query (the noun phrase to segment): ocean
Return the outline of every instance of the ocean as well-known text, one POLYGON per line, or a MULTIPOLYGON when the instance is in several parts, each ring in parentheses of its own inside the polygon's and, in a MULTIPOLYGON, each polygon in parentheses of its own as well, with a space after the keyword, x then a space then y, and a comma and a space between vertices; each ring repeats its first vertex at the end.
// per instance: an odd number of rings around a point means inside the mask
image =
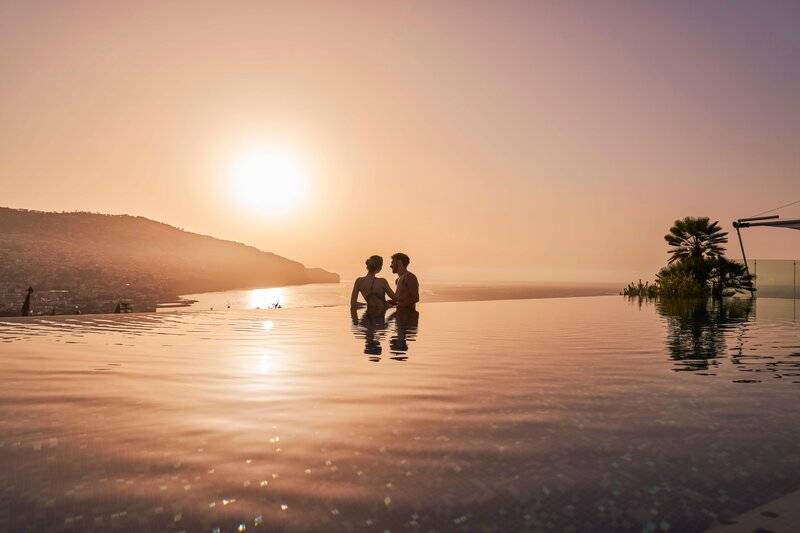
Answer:
POLYGON ((312 302, 311 293, 328 287, 265 289, 264 298, 249 291, 199 299, 198 307, 148 314, 16 318, 0 320, 0 531, 134 530, 139 531, 699 531, 798 488, 800 425, 800 339, 797 301, 768 299, 709 302, 639 302, 616 295, 484 301, 422 301, 416 312, 352 313, 338 295, 312 302), (276 299, 285 307, 266 310, 276 299))

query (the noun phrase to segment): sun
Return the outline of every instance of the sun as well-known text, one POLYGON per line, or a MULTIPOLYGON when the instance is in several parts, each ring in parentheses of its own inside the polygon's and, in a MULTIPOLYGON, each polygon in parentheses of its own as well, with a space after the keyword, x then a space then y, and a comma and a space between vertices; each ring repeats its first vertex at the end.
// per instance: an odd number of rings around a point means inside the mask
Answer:
POLYGON ((284 213, 295 207, 302 199, 306 183, 305 170, 301 160, 289 150, 255 149, 243 153, 234 160, 231 173, 234 191, 240 201, 244 205, 264 213, 284 213))

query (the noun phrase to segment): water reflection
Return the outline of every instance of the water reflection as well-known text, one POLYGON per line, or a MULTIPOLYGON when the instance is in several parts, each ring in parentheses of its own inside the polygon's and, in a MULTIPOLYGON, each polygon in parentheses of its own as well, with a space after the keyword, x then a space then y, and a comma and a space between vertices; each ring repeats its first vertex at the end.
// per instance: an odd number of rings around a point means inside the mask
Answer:
POLYGON ((276 287, 274 288, 270 288, 254 289, 250 291, 249 300, 249 309, 268 309, 286 306, 286 301, 284 288, 280 287, 276 287))
POLYGON ((656 311, 667 320, 667 347, 672 359, 679 362, 673 370, 680 371, 705 371, 718 364, 717 358, 725 352, 727 345, 726 333, 742 327, 750 320, 753 309, 753 299, 707 300, 679 299, 660 299, 655 302, 656 311))
POLYGON ((267 375, 273 372, 275 368, 276 359, 274 354, 267 350, 263 350, 258 354, 257 359, 257 373, 261 375, 267 375))
POLYGON ((727 517, 795 490, 800 471, 796 450, 800 429, 791 365, 800 359, 800 337, 789 307, 763 312, 772 302, 760 298, 748 320, 727 308, 683 311, 648 303, 639 313, 612 297, 425 306, 424 335, 416 336, 419 318, 413 313, 355 314, 352 331, 341 308, 60 317, 12 318, 0 320, 0 428, 0 531, 152 530, 157 531, 361 531, 557 531, 706 530, 717 517, 727 517), (693 339, 688 319, 725 332, 712 344, 719 360, 718 377, 694 377, 703 372, 673 372, 672 335, 685 335, 684 354, 692 354, 693 339), (377 344, 381 366, 366 365, 360 352, 377 344), (396 364, 388 358, 408 347, 415 364, 396 364), (730 386, 729 381, 755 376, 762 383, 730 386))
POLYGON ((353 325, 353 332, 356 337, 365 339, 364 353, 369 356, 369 359, 376 362, 380 360, 383 351, 382 346, 382 341, 385 337, 389 325, 386 318, 386 308, 366 308, 362 310, 360 315, 358 309, 351 309, 351 317, 353 325))
POLYGON ((775 306, 784 302, 767 299, 758 300, 733 298, 720 301, 706 300, 659 300, 654 303, 659 314, 666 319, 666 343, 669 355, 675 363, 674 371, 692 371, 702 375, 713 376, 723 372, 730 373, 721 366, 727 354, 730 368, 735 370, 732 381, 738 383, 759 383, 767 379, 788 379, 795 383, 800 383, 800 365, 796 331, 791 325, 794 320, 794 306, 775 306), (770 344, 763 343, 765 331, 772 330, 770 344), (756 315, 767 315, 769 320, 760 319, 761 324, 756 324, 756 315), (745 376, 738 372, 750 373, 745 376))
POLYGON ((389 341, 390 360, 407 361, 408 343, 415 340, 419 321, 419 312, 411 309, 396 309, 387 317, 387 310, 383 308, 365 308, 360 310, 351 309, 352 329, 355 336, 364 340, 364 352, 372 362, 380 362, 383 355, 383 342, 386 337, 390 325, 394 324, 394 330, 389 341))
POLYGON ((401 308, 396 310, 389 320, 394 319, 395 327, 395 333, 390 340, 390 348, 393 355, 391 358, 397 360, 407 360, 408 342, 415 341, 419 322, 419 312, 414 309, 405 308, 401 308))

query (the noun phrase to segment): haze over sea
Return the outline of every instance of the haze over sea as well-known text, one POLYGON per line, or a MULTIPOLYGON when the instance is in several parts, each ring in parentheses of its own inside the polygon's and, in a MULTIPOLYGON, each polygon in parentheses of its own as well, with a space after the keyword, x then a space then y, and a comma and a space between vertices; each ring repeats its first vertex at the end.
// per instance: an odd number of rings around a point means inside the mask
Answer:
POLYGON ((617 296, 462 302, 422 301, 417 314, 352 315, 346 306, 330 304, 349 288, 344 284, 241 292, 199 298, 204 308, 148 314, 4 318, 0 324, 0 530, 280 531, 529 530, 643 530, 698 531, 798 488, 800 415, 794 408, 800 388, 798 301, 787 300, 657 303, 630 301, 617 296), (254 309, 279 295, 289 309, 254 309))

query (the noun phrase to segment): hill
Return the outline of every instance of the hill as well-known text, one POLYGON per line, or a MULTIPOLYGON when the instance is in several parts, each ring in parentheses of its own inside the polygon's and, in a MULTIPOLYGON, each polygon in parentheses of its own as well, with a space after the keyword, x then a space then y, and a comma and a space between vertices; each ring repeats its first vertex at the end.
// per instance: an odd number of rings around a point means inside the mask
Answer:
POLYGON ((84 312, 111 312, 119 301, 131 300, 135 310, 154 310, 157 302, 172 301, 182 294, 243 288, 340 281, 338 275, 317 268, 308 269, 301 263, 239 243, 193 233, 142 217, 75 212, 62 213, 0 208, 0 313, 17 314, 28 285, 34 288, 39 312, 55 307, 57 312, 71 312, 76 306, 84 312))

